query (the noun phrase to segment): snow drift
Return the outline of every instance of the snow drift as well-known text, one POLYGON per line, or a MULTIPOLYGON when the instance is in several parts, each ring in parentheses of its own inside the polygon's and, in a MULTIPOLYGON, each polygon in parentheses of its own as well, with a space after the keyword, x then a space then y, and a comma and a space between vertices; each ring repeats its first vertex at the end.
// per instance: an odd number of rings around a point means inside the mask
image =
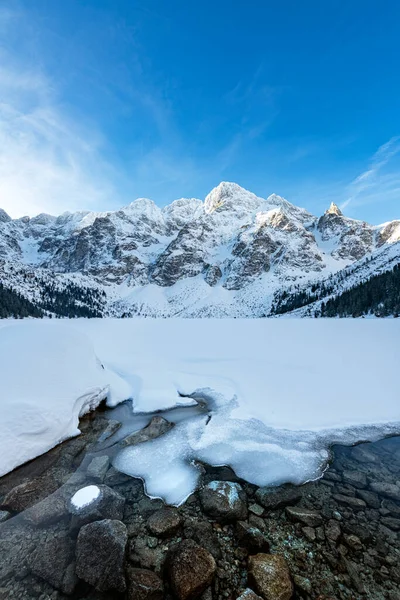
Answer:
POLYGON ((1 382, 0 467, 0 476, 27 461, 47 451, 65 439, 79 434, 79 417, 98 406, 103 399, 111 406, 129 397, 129 389, 126 383, 111 371, 104 368, 96 357, 89 339, 82 333, 63 323, 56 324, 38 321, 33 321, 0 328, 0 378, 1 382))

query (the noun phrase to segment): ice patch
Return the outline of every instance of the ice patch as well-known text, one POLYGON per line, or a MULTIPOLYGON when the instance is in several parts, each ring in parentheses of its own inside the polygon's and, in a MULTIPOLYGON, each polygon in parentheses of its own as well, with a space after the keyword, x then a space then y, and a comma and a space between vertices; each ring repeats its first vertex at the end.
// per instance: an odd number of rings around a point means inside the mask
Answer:
POLYGON ((82 509, 95 501, 100 495, 100 490, 97 486, 91 485, 80 489, 75 493, 71 499, 71 503, 76 510, 82 509))

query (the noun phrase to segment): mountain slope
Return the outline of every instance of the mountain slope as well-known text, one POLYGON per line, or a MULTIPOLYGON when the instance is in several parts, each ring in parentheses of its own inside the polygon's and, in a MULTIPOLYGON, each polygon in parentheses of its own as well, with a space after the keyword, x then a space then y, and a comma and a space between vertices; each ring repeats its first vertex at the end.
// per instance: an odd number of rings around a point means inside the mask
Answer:
POLYGON ((400 241, 400 220, 377 227, 345 217, 334 203, 320 219, 275 194, 263 199, 233 183, 222 182, 203 200, 182 198, 161 209, 149 199, 139 199, 117 211, 100 213, 88 212, 66 213, 58 217, 43 214, 33 218, 11 219, 4 211, 0 211, 0 265, 1 281, 49 313, 64 316, 132 315, 137 314, 156 316, 261 316, 269 314, 274 297, 287 290, 290 294, 308 286, 362 264, 364 257, 383 256, 400 241))

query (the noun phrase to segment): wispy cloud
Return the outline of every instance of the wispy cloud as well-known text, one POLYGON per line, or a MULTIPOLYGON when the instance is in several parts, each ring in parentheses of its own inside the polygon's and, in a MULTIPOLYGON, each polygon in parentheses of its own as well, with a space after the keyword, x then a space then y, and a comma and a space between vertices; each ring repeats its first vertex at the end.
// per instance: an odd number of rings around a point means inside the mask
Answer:
POLYGON ((400 136, 395 136, 381 146, 379 148, 372 157, 367 169, 356 177, 348 187, 346 200, 341 205, 342 210, 354 202, 358 205, 369 203, 375 200, 381 202, 386 198, 392 199, 394 194, 398 194, 400 200, 400 171, 397 166, 394 171, 387 172, 387 168, 395 157, 399 155, 400 151, 400 136))
MULTIPOLYGON (((112 169, 102 157, 101 149, 104 141, 99 133, 83 126, 70 117, 58 98, 55 84, 39 68, 30 66, 28 61, 18 60, 4 47, 0 47, 0 205, 13 216, 32 215, 41 212, 59 213, 65 210, 75 210, 79 208, 98 208, 106 205, 115 194, 112 184, 112 169)), ((0 29, 4 34, 1 39, 7 40, 7 33, 13 28, 23 26, 24 17, 22 13, 2 10, 0 14, 0 29)))

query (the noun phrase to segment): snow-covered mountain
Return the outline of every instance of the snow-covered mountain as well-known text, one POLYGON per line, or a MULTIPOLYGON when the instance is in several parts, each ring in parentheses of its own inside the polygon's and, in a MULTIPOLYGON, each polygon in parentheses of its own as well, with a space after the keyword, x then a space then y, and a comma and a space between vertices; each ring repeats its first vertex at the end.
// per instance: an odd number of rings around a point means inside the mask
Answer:
POLYGON ((142 198, 117 211, 100 213, 90 212, 66 213, 58 217, 42 214, 32 218, 12 219, 0 209, 0 257, 1 283, 49 311, 58 314, 57 306, 67 295, 78 306, 93 304, 96 314, 121 316, 135 314, 158 316, 260 316, 269 314, 274 294, 300 286, 307 287, 350 268, 356 270, 367 259, 372 266, 376 257, 381 269, 387 256, 400 258, 400 220, 376 226, 345 217, 335 203, 319 218, 276 195, 260 198, 236 184, 222 182, 203 200, 182 198, 161 209, 153 201, 142 198), (52 298, 54 289, 58 299, 52 298))

